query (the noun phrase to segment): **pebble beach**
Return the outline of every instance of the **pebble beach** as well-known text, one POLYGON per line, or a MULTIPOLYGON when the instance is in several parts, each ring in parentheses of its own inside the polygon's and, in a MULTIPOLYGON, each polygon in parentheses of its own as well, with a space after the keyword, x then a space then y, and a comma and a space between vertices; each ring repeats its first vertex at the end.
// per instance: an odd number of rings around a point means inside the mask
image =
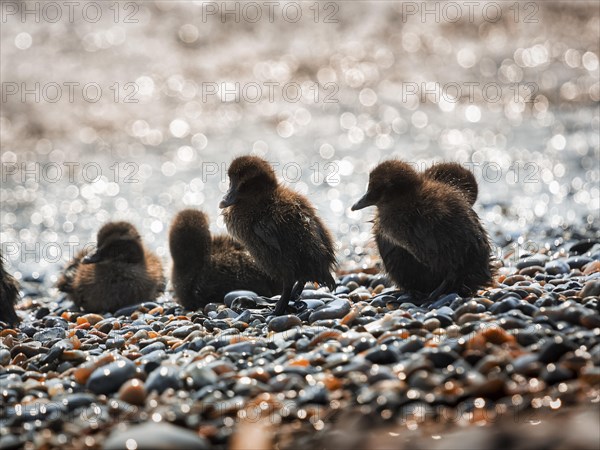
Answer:
POLYGON ((75 312, 70 300, 24 300, 19 308, 28 318, 17 328, 2 329, 1 373, 3 447, 62 448, 127 448, 132 441, 143 448, 303 448, 344 444, 356 448, 415 448, 445 448, 444 439, 458 444, 469 438, 465 448, 492 448, 499 434, 525 448, 592 448, 599 439, 597 426, 583 427, 581 421, 597 424, 600 380, 600 243, 578 236, 581 240, 553 241, 545 251, 527 256, 512 265, 505 259, 496 287, 469 299, 452 294, 430 303, 415 304, 409 295, 400 295, 376 269, 344 275, 334 293, 306 287, 296 315, 270 317, 274 301, 247 291, 230 292, 222 304, 208 304, 203 311, 187 312, 172 301, 142 304, 104 315, 75 312), (583 430, 575 435, 560 433, 551 425, 559 416, 576 422, 583 430), (549 429, 538 437, 536 426, 549 429))
POLYGON ((0 237, 6 268, 20 283, 19 326, 0 325, 0 448, 52 449, 181 448, 228 449, 364 448, 437 449, 597 449, 600 443, 600 114, 599 48, 600 12, 596 1, 502 4, 503 17, 493 21, 476 8, 474 17, 453 22, 412 14, 415 2, 330 2, 317 8, 301 1, 301 20, 228 21, 201 2, 133 2, 103 6, 104 16, 94 23, 89 17, 48 21, 8 14, 0 29, 2 62, 0 237), (334 290, 306 284, 295 314, 272 318, 276 298, 261 297, 250 291, 236 291, 198 311, 187 311, 177 303, 170 285, 160 298, 103 315, 83 312, 54 287, 61 270, 77 250, 94 243, 96 230, 109 219, 135 222, 146 244, 160 256, 169 275, 168 226, 177 210, 199 207, 209 215, 212 233, 226 232, 217 204, 227 189, 227 163, 244 152, 272 161, 282 182, 309 197, 336 239, 339 266, 334 290), (349 207, 361 196, 373 165, 386 158, 400 158, 423 168, 442 160, 461 162, 475 173, 481 194, 474 208, 491 237, 498 274, 492 287, 465 299, 454 293, 429 302, 398 291, 384 274, 371 234, 372 211, 352 212, 349 207), (49 90, 23 97, 5 83, 36 90, 35 84, 98 83, 104 94, 94 103, 75 90, 75 98, 48 102, 49 90), (237 83, 297 83, 305 88, 298 102, 279 92, 251 102, 247 93, 227 96, 237 83), (487 83, 499 87, 502 95, 493 101, 480 88, 487 83), (456 84, 463 89, 461 96, 450 96, 456 84), (431 93, 410 94, 415 86, 431 93))

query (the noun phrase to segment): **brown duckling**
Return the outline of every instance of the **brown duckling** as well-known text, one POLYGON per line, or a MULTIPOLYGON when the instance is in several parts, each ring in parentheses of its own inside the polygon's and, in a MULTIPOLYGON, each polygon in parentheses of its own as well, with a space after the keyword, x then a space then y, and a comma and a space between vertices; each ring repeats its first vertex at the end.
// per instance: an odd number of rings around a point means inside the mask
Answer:
POLYGON ((18 299, 19 295, 19 289, 18 282, 4 269, 4 261, 0 253, 0 321, 4 322, 10 325, 18 324, 20 321, 15 311, 14 306, 18 299))
POLYGON ((244 156, 235 159, 229 168, 230 188, 220 204, 224 211, 224 219, 230 233, 244 244, 263 270, 281 283, 281 296, 275 308, 275 314, 280 315, 285 312, 290 300, 296 300, 302 291, 305 283, 311 281, 334 288, 335 282, 331 273, 336 264, 334 243, 330 234, 306 198, 279 183, 271 166, 262 158, 251 156, 244 156))
POLYGON ((169 246, 173 260, 172 281, 178 300, 185 308, 193 310, 200 308, 211 302, 222 302, 225 295, 232 290, 247 289, 255 292, 260 295, 273 296, 279 286, 261 270, 245 248, 231 237, 223 235, 211 237, 208 220, 202 211, 187 209, 178 213, 173 221, 169 235, 169 246))
POLYGON ((67 293, 74 303, 88 312, 114 312, 123 307, 154 299, 164 291, 165 285, 162 264, 156 255, 144 247, 140 235, 134 226, 127 222, 109 222, 100 229, 97 236, 97 248, 93 255, 84 250, 78 254, 65 270, 57 284, 58 289, 67 293))
MULTIPOLYGON (((411 253, 401 246, 395 244, 387 238, 380 228, 377 214, 374 219, 373 234, 386 272, 395 284, 410 291, 421 292, 426 292, 431 289, 432 281, 435 277, 430 270, 414 257, 411 253)), ((457 163, 446 162, 436 164, 424 171, 422 176, 441 182, 459 189, 471 206, 476 201, 478 190, 477 182, 472 172, 457 163)))
POLYGON ((387 271, 395 282, 407 290, 428 293, 434 298, 443 293, 457 292, 462 295, 469 295, 479 288, 491 284, 494 271, 490 263, 491 249, 488 237, 477 215, 470 206, 477 196, 469 176, 453 166, 446 172, 440 168, 420 174, 407 164, 400 161, 385 161, 371 171, 367 193, 351 209, 358 210, 375 204, 378 210, 374 228, 376 240, 387 271), (460 186, 471 186, 466 194, 460 186), (455 178, 452 173, 459 174, 455 178))

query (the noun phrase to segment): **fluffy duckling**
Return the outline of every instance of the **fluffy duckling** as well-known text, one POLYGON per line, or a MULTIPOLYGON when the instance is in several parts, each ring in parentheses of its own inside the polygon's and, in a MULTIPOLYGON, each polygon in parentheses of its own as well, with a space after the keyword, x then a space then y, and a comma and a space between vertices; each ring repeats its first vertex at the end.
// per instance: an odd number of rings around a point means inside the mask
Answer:
POLYGON ((20 321, 15 311, 14 307, 19 295, 19 289, 17 281, 9 273, 5 271, 4 265, 4 261, 0 253, 0 321, 4 322, 10 325, 16 324, 20 321))
POLYGON ((97 236, 97 248, 94 254, 83 251, 79 253, 65 270, 56 286, 70 297, 74 303, 90 313, 114 312, 123 307, 155 299, 165 288, 162 264, 157 256, 144 247, 140 235, 134 226, 127 222, 109 222, 100 229, 97 236))
POLYGON ((229 169, 230 188, 220 204, 224 211, 224 217, 227 228, 232 235, 243 243, 263 270, 281 283, 281 296, 275 308, 275 315, 284 314, 290 300, 296 300, 303 288, 306 282, 313 281, 334 288, 335 282, 331 273, 336 264, 334 243, 330 234, 307 199, 279 183, 271 166, 261 158, 250 156, 245 156, 234 159, 229 169))
POLYGON ((222 235, 211 237, 208 220, 203 212, 191 209, 180 211, 173 221, 169 235, 169 246, 173 260, 172 281, 178 300, 185 308, 193 310, 200 308, 212 301, 221 302, 228 292, 238 289, 248 289, 260 295, 271 296, 277 291, 276 283, 262 271, 242 245, 230 237, 222 235))
POLYGON ((447 184, 456 188, 462 192, 466 197, 471 207, 475 202, 478 195, 478 187, 477 182, 473 173, 458 163, 448 162, 444 162, 435 164, 423 172, 423 176, 447 184))
MULTIPOLYGON (((386 272, 397 285, 416 292, 426 292, 431 291, 431 287, 434 283, 435 276, 430 269, 417 260, 411 253, 401 246, 395 244, 385 236, 380 227, 377 214, 374 219, 373 234, 386 272)), ((447 184, 460 190, 472 207, 478 194, 478 186, 473 173, 457 163, 446 162, 436 164, 422 173, 424 177, 447 184)))
POLYGON ((374 230, 378 246, 386 268, 396 283, 410 291, 429 293, 432 299, 444 293, 457 292, 462 295, 469 295, 479 288, 490 285, 494 271, 490 264, 491 249, 488 236, 471 206, 477 194, 472 185, 476 185, 475 179, 453 166, 446 171, 438 167, 421 175, 406 163, 399 161, 385 161, 371 171, 367 193, 351 208, 356 211, 375 204, 378 209, 374 230))

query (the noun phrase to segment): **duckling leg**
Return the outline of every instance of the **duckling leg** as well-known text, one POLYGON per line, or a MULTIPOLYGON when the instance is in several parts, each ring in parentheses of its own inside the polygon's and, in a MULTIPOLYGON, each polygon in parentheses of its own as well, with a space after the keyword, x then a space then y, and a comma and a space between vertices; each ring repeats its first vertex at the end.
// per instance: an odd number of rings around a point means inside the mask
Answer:
POLYGON ((440 295, 445 292, 449 283, 447 279, 444 279, 440 285, 433 291, 431 293, 426 300, 431 301, 437 300, 440 295))
POLYGON ((297 302, 303 290, 306 283, 305 281, 301 280, 300 280, 295 283, 291 295, 291 300, 297 302))
POLYGON ((276 305, 275 312, 274 310, 274 315, 277 316, 283 315, 286 311, 294 286, 293 282, 284 282, 282 294, 276 305))

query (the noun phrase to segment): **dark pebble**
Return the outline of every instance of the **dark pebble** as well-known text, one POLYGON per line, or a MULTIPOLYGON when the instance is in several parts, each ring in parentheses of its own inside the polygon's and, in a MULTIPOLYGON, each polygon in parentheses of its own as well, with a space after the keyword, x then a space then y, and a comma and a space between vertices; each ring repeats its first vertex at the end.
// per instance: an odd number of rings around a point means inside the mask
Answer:
POLYGON ((182 382, 179 376, 179 368, 172 366, 160 366, 150 373, 145 383, 145 388, 148 393, 155 391, 161 394, 170 387, 176 390, 182 387, 182 382))
POLYGON ((564 274, 569 273, 570 267, 568 263, 563 260, 554 260, 546 263, 545 268, 546 273, 552 275, 564 274))
POLYGON ((591 296, 600 296, 600 280, 591 280, 587 282, 586 283, 581 291, 580 291, 579 295, 582 299, 583 298, 591 296))
POLYGON ((450 350, 449 351, 438 349, 427 349, 427 351, 422 352, 423 356, 429 360, 437 368, 444 368, 453 363, 458 359, 459 359, 459 355, 455 352, 450 350))
POLYGON ((544 364, 553 363, 557 361, 566 353, 573 350, 577 347, 570 342, 559 336, 557 336, 544 343, 538 355, 538 360, 544 364))
POLYGON ((297 326, 301 326, 302 322, 297 316, 293 315, 284 315, 286 316, 281 316, 273 318, 268 324, 269 330, 276 332, 281 332, 297 326))
POLYGON ((202 450, 211 448, 208 441, 196 433, 185 428, 162 422, 157 423, 153 422, 149 422, 138 425, 134 425, 125 430, 115 429, 110 435, 104 444, 104 450, 118 450, 128 448, 134 448, 137 450, 160 449, 193 449, 202 450))
POLYGON ((579 241, 574 244, 569 248, 569 252, 579 255, 586 253, 589 250, 597 243, 600 242, 600 241, 593 239, 588 239, 580 241, 579 241))
POLYGON ((230 307, 235 311, 251 309, 257 309, 257 304, 256 299, 248 296, 239 296, 232 301, 230 307))
POLYGON ((551 385, 554 384, 569 380, 574 378, 574 372, 566 368, 561 365, 557 365, 550 363, 552 364, 547 364, 545 368, 541 372, 541 377, 546 383, 551 385))
POLYGON ((546 258, 540 255, 536 255, 536 256, 524 258, 517 262, 516 267, 516 268, 520 270, 526 268, 534 266, 544 266, 546 259, 546 258))
POLYGON ((510 311, 519 308, 520 304, 519 300, 513 297, 509 297, 497 302, 492 305, 489 310, 492 314, 496 315, 510 311))
POLYGON ((121 385, 135 374, 136 370, 136 366, 130 361, 126 359, 122 359, 98 368, 90 375, 86 385, 87 389, 97 394, 110 394, 118 391, 121 385))
POLYGON ((367 352, 364 357, 369 361, 375 364, 391 364, 396 362, 400 359, 399 355, 397 351, 392 349, 392 347, 387 345, 382 345, 372 349, 367 352))
POLYGON ((567 259, 566 262, 572 270, 573 269, 579 269, 589 263, 593 261, 591 258, 584 256, 572 256, 567 259))
POLYGON ((349 301, 345 299, 336 299, 311 313, 309 320, 313 323, 320 320, 334 319, 341 318, 347 314, 351 310, 351 305, 349 301))

